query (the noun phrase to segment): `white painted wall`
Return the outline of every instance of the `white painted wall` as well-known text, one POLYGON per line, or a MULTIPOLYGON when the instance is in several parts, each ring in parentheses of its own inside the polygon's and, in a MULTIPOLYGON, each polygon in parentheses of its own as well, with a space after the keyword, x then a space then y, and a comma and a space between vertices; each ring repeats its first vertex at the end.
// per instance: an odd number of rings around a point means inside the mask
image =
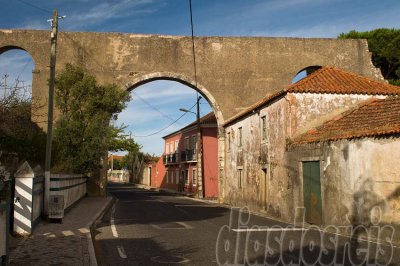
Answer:
POLYGON ((84 196, 86 195, 86 183, 87 179, 84 175, 76 174, 52 174, 50 180, 50 195, 64 195, 64 209, 69 207, 84 196))

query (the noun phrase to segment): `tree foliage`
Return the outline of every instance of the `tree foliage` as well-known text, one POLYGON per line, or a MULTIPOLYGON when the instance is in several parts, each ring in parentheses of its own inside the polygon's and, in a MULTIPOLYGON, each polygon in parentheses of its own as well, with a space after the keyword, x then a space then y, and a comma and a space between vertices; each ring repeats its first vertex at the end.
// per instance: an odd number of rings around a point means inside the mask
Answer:
POLYGON ((369 49, 372 53, 372 61, 375 66, 380 68, 383 76, 386 79, 392 84, 396 85, 400 85, 400 29, 386 29, 382 28, 370 31, 360 32, 353 30, 347 33, 343 33, 339 35, 339 38, 345 39, 367 39, 368 43, 369 49))
POLYGON ((107 150, 114 152, 123 151, 134 152, 132 153, 138 152, 141 148, 141 146, 136 143, 132 138, 128 137, 128 135, 124 134, 124 129, 126 129, 126 126, 122 125, 121 127, 117 127, 113 126, 110 128, 109 143, 109 149, 107 150))
MULTIPOLYGON (((44 159, 46 141, 45 134, 35 123, 31 121, 32 116, 31 112, 32 108, 39 108, 39 105, 32 99, 29 86, 26 86, 18 79, 13 82, 12 86, 8 86, 6 80, 8 75, 4 75, 3 79, 0 82, 0 89, 1 93, 0 100, 0 154, 4 157, 11 156, 16 158, 20 161, 27 160, 33 165, 43 163, 44 159)), ((2 161, 7 158, 0 158, 2 161)))
MULTIPOLYGON (((95 77, 80 67, 69 64, 67 64, 64 69, 56 78, 56 89, 55 96, 56 107, 61 112, 55 125, 54 138, 54 160, 56 170, 86 173, 101 168, 101 159, 106 155, 109 148, 116 149, 120 149, 124 143, 121 139, 121 129, 116 128, 110 124, 110 119, 123 110, 130 99, 129 92, 120 89, 115 85, 99 85, 96 81, 95 77)), ((129 145, 134 146, 137 144, 129 140, 129 145)))
POLYGON ((158 161, 159 157, 154 155, 155 154, 152 155, 148 153, 144 153, 139 150, 137 151, 131 151, 122 158, 121 165, 124 168, 128 168, 126 169, 132 170, 132 166, 135 161, 141 162, 146 164, 149 163, 155 163, 158 161))

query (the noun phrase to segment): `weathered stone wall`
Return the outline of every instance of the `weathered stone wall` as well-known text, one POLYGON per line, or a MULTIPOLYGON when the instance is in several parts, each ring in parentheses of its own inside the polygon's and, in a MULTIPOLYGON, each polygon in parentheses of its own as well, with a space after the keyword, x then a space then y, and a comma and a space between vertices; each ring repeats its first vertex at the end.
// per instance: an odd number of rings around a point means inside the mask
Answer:
POLYGON ((286 139, 287 141, 289 106, 288 101, 284 98, 280 98, 279 100, 258 111, 254 112, 236 123, 231 125, 226 128, 226 144, 228 145, 228 137, 230 135, 231 141, 230 149, 226 146, 225 179, 224 187, 225 197, 225 201, 235 205, 244 205, 257 210, 265 209, 272 216, 282 219, 287 220, 291 218, 292 194, 292 183, 287 179, 286 172, 286 167, 284 160, 286 139), (262 129, 261 118, 266 116, 267 126, 267 136, 265 140, 262 139, 262 129), (240 147, 238 137, 239 128, 242 128, 242 147, 240 147), (238 187, 240 170, 242 173, 242 188, 238 187))
POLYGON ((376 96, 356 94, 328 94, 306 93, 294 93, 287 95, 291 102, 291 129, 290 136, 293 137, 297 134, 300 134, 307 130, 323 123, 324 121, 332 119, 336 116, 362 102, 373 97, 378 98, 385 98, 385 96, 376 96))
POLYGON ((297 178, 301 185, 297 192, 299 206, 303 206, 303 196, 301 192, 302 180, 299 162, 312 158, 321 161, 322 174, 321 178, 323 215, 324 224, 344 225, 350 224, 355 220, 360 221, 365 214, 369 214, 375 206, 380 207, 383 212, 381 221, 387 223, 393 222, 398 224, 400 220, 400 178, 399 174, 400 168, 398 161, 400 154, 400 135, 386 138, 365 138, 353 140, 344 140, 326 143, 317 143, 292 146, 287 154, 287 160, 290 166, 289 175, 297 178))
MULTIPOLYGON (((371 97, 362 95, 296 94, 290 93, 251 113, 234 123, 229 125, 225 129, 225 174, 222 186, 223 196, 223 201, 235 205, 247 206, 253 209, 266 211, 270 216, 290 222, 294 220, 295 208, 303 206, 302 176, 300 176, 299 168, 302 160, 312 160, 326 157, 332 164, 331 166, 334 172, 343 171, 343 175, 347 173, 354 163, 363 174, 369 173, 368 169, 363 169, 354 162, 342 162, 342 153, 337 151, 339 147, 321 147, 317 145, 304 145, 294 153, 287 153, 287 146, 295 132, 303 130, 311 125, 315 126, 331 114, 337 115, 344 110, 371 97), (264 115, 266 117, 267 125, 267 139, 262 141, 262 125, 261 120, 264 115), (242 128, 242 146, 239 145, 239 128, 242 128), (242 187, 239 189, 239 177, 242 172, 242 187), (329 151, 333 154, 328 155, 329 151)), ((351 208, 336 203, 340 199, 346 199, 342 202, 352 202, 350 198, 346 198, 344 194, 348 184, 333 185, 326 181, 334 178, 329 176, 322 179, 324 207, 334 211, 325 213, 324 220, 341 221, 351 208)), ((345 180, 339 178, 341 183, 345 180)))
MULTIPOLYGON (((360 40, 248 37, 195 37, 196 62, 198 75, 197 88, 211 103, 220 125, 227 119, 258 100, 262 96, 281 89, 290 84, 294 76, 301 70, 309 66, 320 65, 331 65, 363 75, 383 79, 379 72, 372 66, 366 40, 360 40)), ((156 79, 169 79, 176 80, 190 86, 195 87, 191 37, 88 32, 60 32, 58 41, 57 70, 63 68, 66 63, 76 63, 84 66, 95 75, 100 82, 115 83, 129 89, 156 79)), ((0 30, 0 54, 10 49, 23 49, 31 54, 35 63, 33 79, 33 97, 41 97, 44 103, 47 97, 49 70, 50 32, 35 30, 0 30)), ((47 109, 36 111, 46 113, 47 109)))

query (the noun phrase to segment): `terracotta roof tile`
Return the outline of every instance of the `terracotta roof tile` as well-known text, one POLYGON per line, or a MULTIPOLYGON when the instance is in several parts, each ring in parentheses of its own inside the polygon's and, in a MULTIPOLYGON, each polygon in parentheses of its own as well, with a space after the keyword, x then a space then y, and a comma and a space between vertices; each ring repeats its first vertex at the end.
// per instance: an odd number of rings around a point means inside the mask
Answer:
POLYGON ((325 66, 306 77, 295 83, 285 89, 266 96, 259 101, 229 119, 225 122, 225 126, 235 121, 241 117, 287 93, 319 93, 342 94, 354 94, 377 95, 400 95, 400 87, 388 84, 382 81, 378 81, 371 78, 365 77, 330 66, 325 66))
POLYGON ((347 94, 385 95, 392 95, 400 93, 400 87, 392 85, 367 77, 362 76, 330 66, 325 66, 301 80, 293 84, 286 89, 285 92, 302 93, 324 93, 347 94))
POLYGON ((400 133, 400 97, 396 96, 397 97, 389 97, 385 99, 371 99, 364 102, 361 106, 343 113, 336 118, 326 122, 320 126, 305 133, 294 139, 292 143, 297 144, 345 139, 395 134, 400 133))

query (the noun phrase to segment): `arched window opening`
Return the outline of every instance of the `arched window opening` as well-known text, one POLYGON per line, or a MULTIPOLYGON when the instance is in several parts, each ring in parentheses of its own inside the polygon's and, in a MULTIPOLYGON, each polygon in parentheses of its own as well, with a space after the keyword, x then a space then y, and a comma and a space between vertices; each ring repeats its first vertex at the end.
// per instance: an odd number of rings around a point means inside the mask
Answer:
POLYGON ((321 66, 309 66, 299 71, 296 75, 292 80, 292 84, 296 83, 297 82, 311 74, 315 71, 321 68, 321 66))
POLYGON ((12 49, 0 54, 0 102, 3 107, 19 104, 29 105, 32 104, 32 71, 34 68, 34 63, 30 54, 23 50, 17 49, 12 49))
POLYGON ((0 49, 0 134, 2 137, 0 144, 0 164, 4 165, 7 171, 15 171, 19 163, 23 161, 28 161, 30 165, 35 166, 44 162, 45 148, 45 134, 32 119, 32 111, 36 107, 32 98, 32 72, 34 68, 34 61, 30 54, 24 50, 18 47, 4 47, 0 49))

